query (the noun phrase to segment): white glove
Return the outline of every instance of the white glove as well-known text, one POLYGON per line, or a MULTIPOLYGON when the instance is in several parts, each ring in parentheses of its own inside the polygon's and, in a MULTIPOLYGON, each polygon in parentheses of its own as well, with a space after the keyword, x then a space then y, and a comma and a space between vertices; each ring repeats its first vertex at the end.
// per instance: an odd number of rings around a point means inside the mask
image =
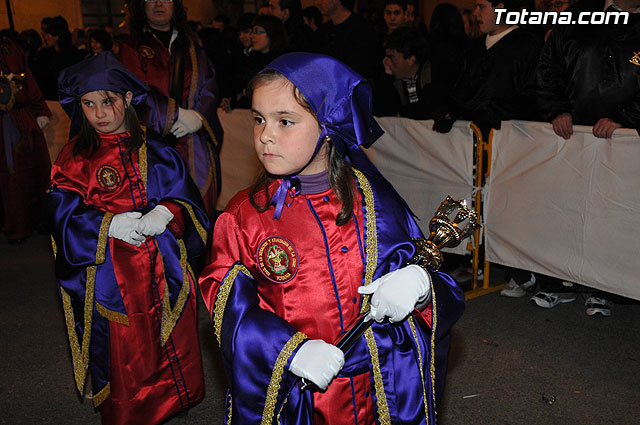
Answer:
POLYGON ((289 368, 290 372, 295 375, 309 380, 323 390, 327 388, 330 383, 339 372, 344 365, 344 355, 342 351, 335 346, 318 339, 305 342, 300 348, 292 360, 289 368))
POLYGON ((49 118, 46 116, 39 116, 35 118, 40 129, 44 129, 50 122, 49 118))
POLYGON ((179 108, 178 119, 171 127, 170 132, 177 138, 181 138, 188 134, 196 132, 202 127, 202 117, 199 113, 194 110, 179 108))
POLYGON ((138 233, 147 236, 155 236, 164 232, 168 223, 172 220, 174 216, 166 206, 158 205, 143 216, 137 223, 135 229, 138 233))
POLYGON ((416 265, 409 265, 384 275, 367 286, 362 286, 357 289, 360 294, 374 294, 371 298, 371 308, 369 314, 376 322, 381 322, 387 317, 391 323, 402 321, 414 309, 417 304, 425 301, 430 293, 431 283, 430 275, 421 267, 416 265))
POLYGON ((146 238, 135 230, 136 225, 139 221, 142 214, 139 212, 127 212, 114 215, 110 224, 108 232, 108 236, 122 240, 132 245, 139 246, 144 242, 146 238))

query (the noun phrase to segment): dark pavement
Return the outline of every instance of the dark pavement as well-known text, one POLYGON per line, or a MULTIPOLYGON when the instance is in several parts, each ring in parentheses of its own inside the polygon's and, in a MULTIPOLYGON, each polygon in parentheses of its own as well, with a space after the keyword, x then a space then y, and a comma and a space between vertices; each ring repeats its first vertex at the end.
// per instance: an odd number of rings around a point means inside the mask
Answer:
MULTIPOLYGON (((438 410, 439 425, 518 424, 640 424, 640 304, 613 304, 611 318, 590 317, 585 314, 584 300, 580 295, 577 301, 546 310, 533 305, 527 298, 509 299, 493 293, 469 301, 464 315, 453 331, 453 342, 445 398, 438 410), (548 399, 555 396, 555 403, 544 403, 543 395, 548 399)), ((0 424, 100 424, 99 414, 95 413, 89 400, 82 403, 76 393, 64 321, 53 273, 53 263, 48 236, 37 235, 20 245, 9 245, 3 237, 0 241, 0 360, 0 424)), ((223 424, 224 375, 217 346, 206 311, 200 302, 200 331, 207 387, 205 400, 186 414, 170 421, 170 425, 185 424, 223 424)))

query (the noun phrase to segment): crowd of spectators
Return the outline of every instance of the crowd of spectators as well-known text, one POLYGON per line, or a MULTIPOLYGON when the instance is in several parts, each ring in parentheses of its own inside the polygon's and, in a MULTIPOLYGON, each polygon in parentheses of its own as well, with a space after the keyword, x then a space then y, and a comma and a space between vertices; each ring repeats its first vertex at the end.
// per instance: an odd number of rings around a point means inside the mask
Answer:
MULTIPOLYGON (((434 131, 448 132, 457 119, 473 120, 485 134, 492 128, 499 128, 502 120, 516 119, 551 122, 556 135, 569 139, 576 124, 592 126, 595 137, 608 138, 619 127, 640 129, 640 60, 636 52, 640 43, 640 0, 582 0, 575 4, 570 0, 533 1, 525 5, 519 0, 476 0, 475 10, 459 9, 450 3, 441 3, 433 10, 428 31, 417 11, 416 4, 409 0, 386 0, 383 9, 354 10, 354 0, 315 0, 314 5, 302 9, 300 0, 267 0, 255 13, 244 13, 234 23, 226 15, 218 15, 209 25, 189 20, 194 39, 203 49, 216 70, 220 106, 226 111, 250 107, 245 88, 251 77, 272 60, 289 50, 323 53, 337 58, 371 81, 374 89, 374 113, 378 116, 401 116, 416 119, 434 119, 434 131), (518 12, 523 6, 536 11, 628 11, 631 17, 629 24, 587 25, 512 25, 496 21, 496 7, 518 12)), ((45 99, 57 100, 57 76, 62 69, 98 52, 118 49, 128 38, 126 24, 119 27, 115 34, 109 26, 70 31, 65 18, 59 16, 42 19, 40 33, 34 30, 3 34, 19 41, 45 99)), ((538 286, 540 278, 527 271, 513 269, 504 296, 524 296, 538 286)), ((544 307, 552 307, 569 299, 548 291, 535 302, 544 307)), ((590 303, 592 313, 609 314, 606 300, 590 303)))

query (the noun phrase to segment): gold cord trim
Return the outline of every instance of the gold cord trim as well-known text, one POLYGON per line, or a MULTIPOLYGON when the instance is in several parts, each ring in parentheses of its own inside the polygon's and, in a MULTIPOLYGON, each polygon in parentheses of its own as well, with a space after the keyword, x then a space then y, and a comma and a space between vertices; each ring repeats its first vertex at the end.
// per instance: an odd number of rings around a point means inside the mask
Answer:
POLYGON ((433 283, 433 281, 431 286, 432 300, 432 316, 431 339, 431 353, 430 370, 432 389, 434 411, 437 417, 437 413, 435 401, 435 340, 437 321, 437 316, 436 295, 433 283))
MULTIPOLYGON (((80 346, 75 328, 75 319, 71 302, 71 298, 64 288, 60 287, 63 306, 72 356, 74 375, 78 391, 82 394, 84 386, 89 359, 89 346, 91 335, 92 317, 95 291, 96 265, 93 265, 86 268, 86 276, 85 295, 83 317, 84 330, 82 340, 82 345, 80 346)), ((105 260, 106 244, 108 240, 108 229, 113 217, 113 213, 105 213, 100 227, 96 251, 96 264, 102 264, 105 260)))
POLYGON ((96 264, 103 264, 106 259, 106 248, 108 241, 108 231, 112 220, 115 214, 108 212, 106 212, 103 217, 103 219, 99 230, 97 246, 96 255, 96 264))
POLYGON ((232 413, 232 397, 230 393, 229 394, 229 406, 227 420, 227 425, 231 425, 232 413))
POLYGON ((49 237, 51 238, 52 249, 53 251, 54 261, 57 257, 57 246, 55 242, 55 240, 53 236, 49 237))
POLYGON ((250 272, 244 265, 238 264, 232 267, 223 280, 216 297, 213 315, 214 331, 219 345, 221 345, 221 335, 222 323, 226 304, 234 282, 240 272, 244 273, 247 277, 253 278, 250 272))
POLYGON ((98 407, 110 394, 110 382, 107 382, 107 383, 103 389, 98 392, 98 393, 93 395, 92 399, 94 407, 98 407))
POLYGON ((111 310, 100 304, 101 303, 96 302, 96 308, 99 314, 108 320, 127 326, 129 326, 128 316, 125 314, 111 310))
POLYGON ((173 98, 169 97, 167 105, 167 113, 165 125, 162 132, 162 136, 167 136, 169 133, 169 131, 172 126, 174 122, 174 118, 176 107, 176 103, 173 98))
POLYGON ((161 253, 158 253, 163 264, 164 286, 163 307, 161 327, 161 346, 164 346, 174 328, 177 321, 184 308, 189 294, 190 286, 189 276, 187 270, 187 254, 185 245, 182 239, 177 240, 179 245, 180 253, 180 263, 183 273, 183 283, 173 310, 171 307, 168 283, 166 279, 164 260, 161 253))
POLYGON ((292 353, 302 341, 309 339, 306 335, 300 332, 296 332, 287 342, 279 354, 274 365, 271 378, 267 392, 262 418, 261 425, 268 425, 272 423, 278 395, 280 390, 280 386, 285 367, 292 353))
POLYGON ((207 232, 203 225, 197 219, 192 206, 188 203, 184 201, 176 199, 172 200, 176 202, 183 206, 188 212, 192 222, 196 228, 196 229, 204 244, 206 244, 207 238, 207 232))
POLYGON ((374 386, 376 394, 379 425, 391 425, 390 415, 383 381, 381 373, 378 350, 373 331, 370 327, 366 332, 365 330, 365 335, 372 362, 374 377, 374 386))
MULTIPOLYGON (((366 261, 364 283, 365 286, 371 284, 377 265, 377 229, 375 208, 375 204, 372 190, 369 182, 362 172, 354 168, 353 170, 359 185, 363 193, 366 210, 365 216, 366 222, 366 226, 365 253, 366 261)), ((369 309, 370 296, 365 296, 363 302, 361 313, 367 312, 369 309)))
POLYGON ((139 167, 145 191, 145 197, 148 192, 147 189, 148 164, 147 150, 146 139, 146 133, 145 135, 145 141, 140 147, 138 151, 138 155, 139 167))
MULTIPOLYGON (((366 245, 365 249, 366 263, 365 270, 364 285, 371 284, 377 265, 378 258, 377 245, 377 230, 375 206, 373 192, 370 183, 363 173, 354 168, 353 170, 364 197, 364 204, 366 208, 365 216, 366 222, 366 245)), ((379 362, 378 350, 372 329, 370 327, 365 333, 366 338, 370 353, 373 369, 378 415, 380 424, 383 425, 391 424, 390 414, 379 362)), ((369 305, 370 297, 366 296, 363 301, 361 312, 363 313, 369 310, 369 305)))
POLYGON ((415 340, 416 346, 418 353, 418 363, 421 379, 422 388, 423 392, 423 400, 425 411, 425 420, 427 425, 429 424, 429 416, 427 398, 427 394, 426 389, 424 383, 424 371, 422 365, 422 356, 418 338, 414 321, 413 316, 408 316, 408 322, 411 328, 414 340, 415 340))

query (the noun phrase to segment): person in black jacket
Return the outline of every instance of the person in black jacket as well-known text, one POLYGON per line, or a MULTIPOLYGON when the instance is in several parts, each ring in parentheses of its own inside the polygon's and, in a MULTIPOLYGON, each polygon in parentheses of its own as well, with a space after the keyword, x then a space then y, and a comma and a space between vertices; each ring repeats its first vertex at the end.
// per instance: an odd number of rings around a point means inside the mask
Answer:
MULTIPOLYGON (((558 25, 554 28, 542 53, 538 67, 539 88, 537 92, 539 108, 544 119, 550 121, 556 134, 566 139, 571 138, 573 124, 593 126, 593 133, 596 137, 609 138, 615 129, 622 127, 640 129, 640 59, 636 53, 640 48, 640 13, 629 13, 629 24, 589 25, 558 25)), ((626 0, 608 1, 602 0, 586 0, 567 9, 577 14, 582 11, 603 12, 608 6, 614 10, 632 12, 640 7, 640 0, 626 0)))
POLYGON ((485 133, 491 128, 500 128, 500 121, 514 119, 537 119, 537 112, 535 106, 535 71, 543 41, 532 33, 503 22, 496 24, 496 8, 504 8, 508 12, 519 11, 519 2, 515 0, 476 0, 476 8, 474 14, 477 18, 482 36, 473 41, 468 53, 462 62, 463 71, 453 90, 450 100, 436 115, 434 126, 435 131, 447 133, 457 119, 473 120, 485 133))

